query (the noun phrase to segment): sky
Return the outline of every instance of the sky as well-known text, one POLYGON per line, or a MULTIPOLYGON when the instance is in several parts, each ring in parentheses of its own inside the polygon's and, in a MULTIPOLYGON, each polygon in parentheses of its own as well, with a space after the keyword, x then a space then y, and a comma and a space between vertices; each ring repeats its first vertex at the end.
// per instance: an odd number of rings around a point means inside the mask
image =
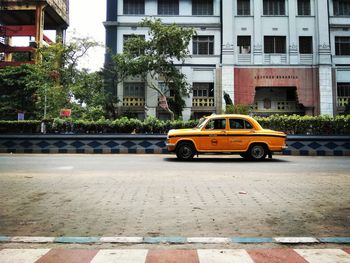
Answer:
POLYGON ((67 42, 75 36, 80 37, 84 37, 88 36, 101 43, 102 47, 96 48, 90 51, 87 58, 82 61, 78 66, 90 69, 91 71, 95 71, 99 69, 103 66, 105 49, 104 50, 105 38, 105 29, 103 23, 106 18, 106 0, 70 0, 70 25, 67 31, 67 42))

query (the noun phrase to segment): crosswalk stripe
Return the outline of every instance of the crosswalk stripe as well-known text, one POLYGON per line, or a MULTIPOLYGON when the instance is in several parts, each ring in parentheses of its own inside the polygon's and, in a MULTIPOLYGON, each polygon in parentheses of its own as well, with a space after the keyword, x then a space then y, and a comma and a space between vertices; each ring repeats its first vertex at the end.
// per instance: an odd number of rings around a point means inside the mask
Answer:
POLYGON ((0 262, 3 263, 33 263, 47 253, 50 249, 4 249, 0 251, 0 262))
POLYGON ((197 251, 200 262, 201 263, 218 263, 216 262, 224 263, 231 263, 235 262, 244 263, 254 263, 254 262, 245 250, 241 249, 231 250, 209 250, 201 249, 197 251))
POLYGON ((350 263, 350 248, 336 249, 302 249, 280 248, 272 248, 268 249, 209 249, 187 250, 178 250, 166 249, 162 250, 152 249, 102 249, 100 250, 88 249, 0 249, 0 263, 82 263, 162 263, 166 262, 207 263, 214 263, 218 262, 223 263, 270 263, 274 262, 293 263, 350 263))
POLYGON ((310 263, 350 263, 350 256, 344 251, 340 249, 296 249, 294 250, 298 253, 303 257, 310 263))
POLYGON ((91 262, 92 263, 107 263, 111 262, 130 263, 143 263, 145 262, 148 251, 147 249, 124 250, 120 250, 113 249, 109 250, 100 250, 95 257, 91 262))

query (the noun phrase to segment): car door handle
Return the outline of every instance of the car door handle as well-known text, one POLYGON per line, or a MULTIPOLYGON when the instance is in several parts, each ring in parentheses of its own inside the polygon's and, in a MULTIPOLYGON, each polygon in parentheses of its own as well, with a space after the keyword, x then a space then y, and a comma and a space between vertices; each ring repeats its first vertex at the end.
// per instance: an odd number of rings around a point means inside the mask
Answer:
POLYGON ((209 137, 216 137, 218 135, 214 134, 209 134, 209 137))

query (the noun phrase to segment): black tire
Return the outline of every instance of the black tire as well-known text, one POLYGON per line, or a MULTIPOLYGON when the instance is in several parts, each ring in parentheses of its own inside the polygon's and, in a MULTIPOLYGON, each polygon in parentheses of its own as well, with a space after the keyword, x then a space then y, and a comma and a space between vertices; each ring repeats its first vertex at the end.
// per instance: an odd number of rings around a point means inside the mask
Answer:
POLYGON ((191 160, 194 156, 195 155, 195 151, 193 146, 192 143, 187 142, 183 142, 179 144, 176 149, 176 155, 178 159, 185 161, 191 160))
POLYGON ((262 144, 255 144, 251 146, 250 147, 248 151, 249 157, 252 160, 256 161, 260 161, 266 158, 268 151, 266 145, 262 144))

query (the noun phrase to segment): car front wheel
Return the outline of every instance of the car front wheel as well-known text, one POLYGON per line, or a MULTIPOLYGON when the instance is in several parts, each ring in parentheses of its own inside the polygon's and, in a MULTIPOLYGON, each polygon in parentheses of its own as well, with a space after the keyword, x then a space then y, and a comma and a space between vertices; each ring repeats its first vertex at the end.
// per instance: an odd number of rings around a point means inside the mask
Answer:
POLYGON ((195 152, 192 144, 190 143, 184 142, 179 145, 178 146, 176 150, 176 155, 178 159, 183 160, 191 160, 194 156, 195 152))
POLYGON ((249 156, 252 160, 259 161, 265 159, 265 158, 267 154, 267 149, 265 145, 259 144, 254 144, 256 145, 252 145, 249 150, 249 156))

